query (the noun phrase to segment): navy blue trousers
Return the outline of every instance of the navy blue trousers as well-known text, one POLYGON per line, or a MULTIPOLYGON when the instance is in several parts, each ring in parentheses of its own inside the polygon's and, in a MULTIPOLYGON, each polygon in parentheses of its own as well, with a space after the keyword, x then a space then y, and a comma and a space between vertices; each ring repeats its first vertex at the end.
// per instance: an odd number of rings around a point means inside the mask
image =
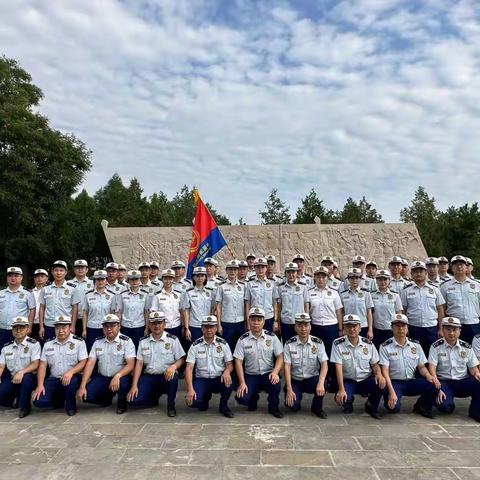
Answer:
POLYGON ((86 342, 87 351, 90 352, 91 348, 92 348, 93 344, 98 337, 103 336, 103 329, 101 328, 93 328, 87 327, 87 335, 85 340, 86 342))
POLYGON ((390 338, 393 337, 393 333, 391 329, 386 330, 373 328, 373 333, 374 335, 373 342, 377 350, 379 349, 381 344, 390 338))
POLYGON ((30 410, 32 393, 35 388, 37 383, 37 379, 36 375, 32 373, 28 373, 24 375, 21 384, 15 384, 11 382, 11 372, 5 371, 0 384, 0 406, 12 407, 16 399, 18 399, 18 407, 22 410, 30 410))
POLYGON ((438 339, 438 327, 416 327, 409 324, 409 337, 418 341, 419 341, 426 356, 428 357, 428 353, 432 344, 438 339))
POLYGON ((158 406, 160 395, 167 394, 168 407, 174 407, 178 386, 178 377, 177 373, 169 382, 163 374, 155 375, 151 375, 143 372, 138 381, 138 396, 129 403, 133 406, 152 407, 158 406))
POLYGON ((392 409, 389 408, 387 402, 388 398, 388 394, 386 391, 384 395, 385 404, 385 408, 391 412, 395 413, 400 412, 402 396, 420 396, 421 404, 427 411, 430 411, 435 403, 436 397, 438 392, 434 385, 422 377, 405 380, 391 380, 393 388, 398 398, 396 406, 392 409))
POLYGON ((192 343, 203 336, 203 334, 201 328, 202 327, 194 327, 190 326, 189 328, 191 333, 191 343, 192 343))
POLYGON ((13 341, 14 339, 11 329, 0 329, 0 349, 7 343, 13 341))
POLYGON ((269 379, 269 373, 261 375, 251 375, 245 374, 245 382, 248 388, 248 392, 242 398, 236 397, 237 402, 242 405, 244 405, 252 409, 256 407, 259 397, 259 393, 263 391, 267 393, 268 410, 271 412, 278 410, 279 402, 279 397, 281 389, 281 382, 276 384, 272 384, 269 379))
POLYGON ((136 349, 138 349, 138 345, 140 340, 145 336, 145 327, 138 327, 130 328, 122 326, 121 327, 121 333, 131 338, 134 344, 136 349))
POLYGON ((462 324, 461 328, 460 339, 461 339, 471 344, 475 335, 479 333, 480 333, 480 324, 476 323, 478 324, 462 324))
POLYGON ((314 395, 312 399, 311 410, 312 412, 317 413, 321 411, 323 407, 323 396, 316 395, 316 389, 319 379, 318 375, 306 379, 300 380, 296 380, 292 378, 291 382, 292 384, 292 388, 296 396, 296 400, 292 406, 287 408, 293 411, 298 411, 301 407, 301 402, 303 397, 303 393, 313 393, 314 395))
POLYGON ((452 413, 455 408, 454 397, 463 398, 471 397, 469 409, 469 415, 480 419, 480 382, 470 376, 460 380, 450 380, 440 379, 442 392, 443 391, 447 397, 441 405, 436 405, 439 410, 446 413, 452 413))
POLYGON ((172 328, 165 328, 165 332, 166 331, 171 334, 174 335, 180 340, 182 336, 182 327, 180 324, 179 326, 172 328))
POLYGON ((285 342, 291 338, 296 335, 295 329, 295 325, 290 324, 286 324, 282 322, 280 323, 282 342, 283 340, 283 344, 285 344, 285 342))
POLYGON ((355 394, 368 395, 368 401, 375 411, 377 409, 382 396, 385 389, 380 389, 378 385, 376 384, 375 377, 371 376, 364 380, 358 382, 354 380, 344 379, 344 384, 345 390, 347 394, 347 399, 345 404, 353 404, 355 394))
POLYGON ((111 405, 113 397, 118 394, 117 403, 117 407, 122 408, 127 408, 127 403, 126 396, 131 386, 132 379, 131 375, 128 375, 121 377, 119 391, 116 393, 112 392, 109 387, 112 377, 106 377, 100 374, 94 374, 86 386, 87 394, 86 402, 98 405, 107 406, 111 405))
POLYGON ((44 329, 44 341, 55 338, 56 334, 55 333, 55 327, 46 326, 45 324, 44 329))
POLYGON ((81 381, 81 374, 75 374, 72 378, 70 384, 67 386, 63 386, 60 378, 50 376, 45 379, 44 388, 45 386, 45 394, 41 396, 39 400, 34 400, 33 404, 39 408, 59 408, 64 407, 67 411, 76 409, 76 393, 81 381))
POLYGON ((234 351, 238 340, 243 333, 245 333, 245 322, 242 321, 240 322, 231 323, 227 322, 221 322, 223 333, 222 337, 226 340, 232 352, 234 351))
POLYGON ((268 331, 273 332, 274 317, 270 317, 272 318, 265 319, 265 324, 264 329, 268 331))
POLYGON ((220 394, 219 410, 222 414, 228 407, 228 401, 232 392, 232 386, 226 387, 220 376, 213 378, 204 378, 194 377, 193 382, 193 387, 196 393, 196 398, 190 407, 202 410, 207 410, 213 393, 220 394))

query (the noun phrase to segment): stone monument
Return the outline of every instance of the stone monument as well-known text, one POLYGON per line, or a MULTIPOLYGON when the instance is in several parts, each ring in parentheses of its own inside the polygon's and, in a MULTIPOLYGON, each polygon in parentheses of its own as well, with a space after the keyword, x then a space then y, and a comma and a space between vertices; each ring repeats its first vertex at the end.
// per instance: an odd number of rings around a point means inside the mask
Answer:
MULTIPOLYGON (((398 255, 410 261, 424 259, 427 255, 419 234, 415 225, 406 223, 392 224, 310 224, 234 226, 219 226, 221 231, 236 259, 244 259, 247 253, 252 252, 259 256, 274 254, 277 259, 278 270, 282 272, 284 263, 291 261, 295 253, 302 253, 306 257, 307 272, 311 272, 314 267, 320 264, 321 256, 332 255, 336 260, 343 275, 350 266, 353 255, 363 255, 368 260, 375 260, 380 268, 385 266, 391 256, 398 255)), ((109 228, 107 220, 102 220, 102 226, 114 261, 125 264, 128 268, 135 268, 142 261, 159 261, 161 268, 168 268, 173 259, 187 260, 192 236, 192 227, 121 227, 109 228)), ((215 256, 222 265, 232 257, 229 249, 225 248, 215 256)))

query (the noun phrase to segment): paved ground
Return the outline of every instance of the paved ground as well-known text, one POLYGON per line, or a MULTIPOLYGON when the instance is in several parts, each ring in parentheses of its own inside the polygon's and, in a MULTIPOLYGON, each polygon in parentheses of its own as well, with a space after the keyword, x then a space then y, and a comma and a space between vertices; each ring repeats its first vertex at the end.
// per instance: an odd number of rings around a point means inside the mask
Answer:
MULTIPOLYGON (((120 416, 115 414, 114 407, 102 408, 80 405, 80 413, 70 419, 60 411, 37 411, 20 421, 13 410, 0 410, 0 464, 0 478, 44 479, 157 479, 261 479, 365 479, 480 479, 480 425, 466 417, 467 402, 459 400, 456 414, 429 420, 412 414, 386 415, 380 422, 360 413, 346 416, 341 414, 329 396, 325 406, 330 418, 322 420, 312 416, 307 410, 278 420, 266 414, 265 404, 261 402, 259 411, 249 413, 242 407, 234 406, 235 418, 229 421, 213 411, 199 413, 188 409, 179 400, 176 419, 167 418, 163 402, 159 409, 136 410, 120 416)), ((357 397, 357 410, 361 411, 364 399, 357 397)), ((405 410, 410 411, 413 402, 405 401, 405 410)))

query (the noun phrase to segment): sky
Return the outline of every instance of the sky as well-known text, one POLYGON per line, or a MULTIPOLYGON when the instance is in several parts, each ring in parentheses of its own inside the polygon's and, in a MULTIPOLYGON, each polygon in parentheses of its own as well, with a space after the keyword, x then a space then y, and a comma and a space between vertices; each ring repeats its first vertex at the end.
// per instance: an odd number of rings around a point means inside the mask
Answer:
POLYGON ((259 213, 271 189, 275 187, 294 215, 302 197, 313 187, 329 209, 341 209, 348 197, 358 200, 364 195, 388 222, 398 222, 400 210, 409 204, 417 187, 422 184, 440 208, 478 201, 480 133, 480 2, 476 0, 289 0, 1 0, 0 5, 0 53, 18 60, 45 94, 39 110, 50 119, 52 127, 75 134, 92 152, 93 165, 82 186, 92 194, 116 172, 127 182, 137 176, 147 196, 162 190, 171 198, 184 184, 197 186, 203 198, 236 223, 241 216, 249 224, 260 223, 259 213))

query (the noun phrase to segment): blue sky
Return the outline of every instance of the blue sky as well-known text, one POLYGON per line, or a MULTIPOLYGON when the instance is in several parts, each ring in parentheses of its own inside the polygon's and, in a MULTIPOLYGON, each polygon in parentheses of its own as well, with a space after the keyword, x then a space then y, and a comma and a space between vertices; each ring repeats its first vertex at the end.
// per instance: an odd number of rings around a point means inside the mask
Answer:
POLYGON ((171 197, 185 184, 198 186, 204 198, 235 222, 241 217, 249 223, 259 223, 258 212, 273 186, 295 213, 301 199, 313 186, 329 208, 340 209, 348 196, 358 199, 365 195, 387 221, 398 221, 400 209, 409 204, 417 185, 423 185, 442 207, 478 201, 477 188, 480 144, 480 2, 473 0, 425 0, 421 1, 373 0, 273 0, 101 0, 68 1, 8 0, 0 3, 0 52, 19 61, 45 93, 40 111, 49 117, 53 126, 81 138, 93 152, 93 167, 83 185, 92 194, 116 172, 127 182, 136 175, 148 196, 160 189, 171 197))

